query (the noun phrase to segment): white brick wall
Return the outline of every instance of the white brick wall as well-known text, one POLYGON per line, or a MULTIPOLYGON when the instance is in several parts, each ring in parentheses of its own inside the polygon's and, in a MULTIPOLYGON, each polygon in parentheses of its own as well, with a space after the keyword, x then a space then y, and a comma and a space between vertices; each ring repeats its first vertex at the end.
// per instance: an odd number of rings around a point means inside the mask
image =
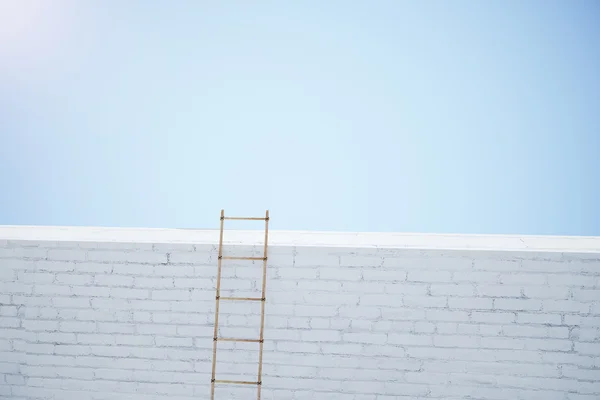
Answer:
MULTIPOLYGON (((263 382, 263 399, 299 399, 385 400, 396 399, 583 400, 600 399, 600 250, 502 250, 503 243, 484 249, 471 250, 435 247, 416 249, 388 245, 380 250, 370 245, 326 246, 328 239, 315 234, 315 245, 279 245, 276 231, 269 255, 263 382)), ((216 276, 216 247, 213 242, 172 243, 140 234, 140 241, 111 242, 36 238, 0 239, 0 399, 145 399, 209 399, 216 276)), ((255 380, 258 356, 256 343, 219 343, 217 374, 220 379, 255 380)), ((221 302, 220 334, 227 337, 258 337, 260 303, 221 302)), ((260 262, 223 261, 223 293, 256 297, 260 289, 260 262)), ((253 398, 256 388, 217 386, 217 399, 253 398)), ((227 245, 224 252, 239 255, 259 254, 260 246, 227 245)))

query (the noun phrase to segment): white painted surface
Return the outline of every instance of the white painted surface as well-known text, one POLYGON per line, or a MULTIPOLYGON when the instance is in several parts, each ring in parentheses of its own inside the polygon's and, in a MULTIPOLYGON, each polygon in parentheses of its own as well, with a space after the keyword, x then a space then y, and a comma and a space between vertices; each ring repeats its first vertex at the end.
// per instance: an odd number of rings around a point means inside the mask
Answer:
MULTIPOLYGON (((494 236, 360 234, 273 232, 269 258, 263 399, 389 400, 393 399, 588 400, 600 398, 600 258, 596 238, 545 238, 494 236)), ((188 400, 209 398, 216 270, 215 231, 82 228, 0 227, 0 399, 81 399, 188 400)), ((220 336, 253 338, 258 336, 259 303, 221 302, 220 336)), ((256 379, 257 344, 242 344, 232 352, 233 343, 224 343, 218 353, 218 379, 256 379)), ((256 296, 260 287, 260 265, 242 261, 223 264, 222 295, 256 296)), ((235 231, 224 254, 258 255, 262 247, 233 245, 257 233, 235 231)), ((253 398, 255 391, 245 387, 219 387, 217 400, 253 398)))
MULTIPOLYGON (((520 250, 525 251, 583 252, 600 253, 600 237, 497 235, 424 234, 404 233, 333 232, 297 231, 275 231, 271 230, 269 243, 273 245, 310 246, 378 248, 447 249, 495 250, 508 251, 520 250)), ((187 243, 210 244, 218 243, 219 230, 126 228, 78 227, 26 226, 0 226, 0 240, 80 241, 139 243, 187 243)), ((232 244, 257 244, 263 242, 263 231, 226 230, 225 241, 232 244)))

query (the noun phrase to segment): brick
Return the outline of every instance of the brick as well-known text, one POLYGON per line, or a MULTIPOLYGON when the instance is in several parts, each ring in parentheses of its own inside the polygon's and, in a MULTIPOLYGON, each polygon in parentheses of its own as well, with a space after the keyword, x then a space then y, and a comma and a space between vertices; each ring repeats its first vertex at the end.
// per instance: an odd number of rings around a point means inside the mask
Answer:
POLYGON ((0 316, 9 317, 16 317, 18 314, 18 307, 16 306, 12 306, 0 305, 0 316))
POLYGON ((97 322, 97 331, 100 333, 119 333, 134 334, 136 325, 132 324, 119 323, 105 322, 97 322))
POLYGON ((532 313, 517 313, 517 317, 516 322, 520 324, 526 324, 530 323, 537 324, 550 324, 557 325, 561 324, 561 316, 557 314, 553 314, 539 313, 538 314, 532 313))
MULTIPOLYGON (((158 276, 173 277, 193 277, 197 275, 196 271, 193 266, 170 265, 157 265, 153 267, 153 274, 158 276)), ((197 270, 200 271, 200 269, 197 270)))
POLYGON ((566 325, 579 325, 582 327, 600 327, 600 317, 590 317, 578 315, 564 315, 564 321, 566 325))
POLYGON ((155 341, 156 345, 160 347, 189 347, 193 346, 193 338, 178 338, 162 336, 156 336, 155 341))
POLYGON ((0 352, 7 352, 12 350, 12 342, 7 339, 0 339, 0 352))
POLYGON ((596 289, 573 289, 573 299, 579 302, 596 302, 600 303, 600 288, 596 289))
POLYGON ((85 250, 65 249, 48 249, 47 252, 47 260, 62 261, 86 261, 87 256, 87 252, 85 250))
POLYGON ((150 291, 145 289, 121 288, 110 288, 110 296, 119 299, 148 299, 150 296, 150 291))
POLYGON ((94 283, 100 286, 123 287, 129 287, 133 286, 134 278, 129 276, 119 275, 96 275, 94 278, 94 283))
POLYGON ((25 385, 26 382, 24 377, 19 375, 6 375, 5 380, 6 378, 6 383, 9 385, 17 385, 22 386, 20 385, 25 385))
POLYGON ((0 282, 0 293, 7 294, 32 294, 33 290, 33 285, 28 285, 17 282, 0 282))
POLYGON ((592 276, 588 276, 565 274, 546 274, 548 285, 552 287, 558 286, 581 287, 592 287, 596 286, 596 280, 592 276))
POLYGON ((90 298, 84 298, 62 297, 56 297, 52 299, 52 306, 59 308, 90 308, 90 298))
MULTIPOLYGON (((290 329, 268 329, 265 335, 265 340, 300 340, 301 334, 303 331, 294 330, 290 329)), ((323 341, 321 340, 311 340, 314 341, 323 341)), ((338 339, 333 341, 339 340, 338 336, 338 339)), ((339 332, 338 335, 339 337, 339 332)))
POLYGON ((319 345, 315 343, 291 342, 281 341, 277 343, 277 350, 282 352, 299 353, 317 353, 319 350, 319 345))
POLYGON ((444 297, 422 296, 404 296, 403 301, 404 305, 408 307, 423 308, 433 308, 437 307, 442 308, 447 306, 447 299, 444 297))
POLYGON ((543 310, 546 312, 559 312, 582 313, 588 313, 590 309, 590 303, 582 303, 572 300, 543 300, 543 310))
MULTIPOLYGON (((414 325, 414 332, 417 333, 431 333, 435 332, 436 327, 436 323, 424 322, 415 322, 414 325)), ((407 328, 404 330, 410 330, 410 324, 403 325, 407 328)), ((396 331, 401 330, 397 327, 394 327, 396 331)))
POLYGON ((111 288, 107 287, 103 287, 83 286, 81 287, 75 286, 69 288, 69 292, 73 295, 78 296, 101 297, 109 297, 111 294, 111 288))
POLYGON ((469 313, 465 311, 443 310, 427 310, 425 318, 429 321, 469 321, 469 313))
POLYGON ((340 341, 340 332, 332 330, 327 330, 313 329, 313 330, 301 332, 301 340, 309 342, 335 342, 340 341))
POLYGON ((355 355, 361 354, 362 350, 362 344, 353 344, 355 343, 350 344, 346 343, 342 344, 332 344, 326 343, 328 344, 321 344, 321 349, 324 354, 355 355))
POLYGON ((330 319, 330 328, 340 330, 348 329, 349 328, 352 321, 351 319, 347 319, 343 318, 342 319, 338 318, 332 318, 334 319, 330 319))
POLYGON ((113 266, 112 264, 99 263, 93 262, 81 262, 77 264, 77 272, 83 273, 102 274, 109 274, 112 272, 113 266))
POLYGON ((503 324, 507 323, 511 323, 515 321, 515 314, 506 312, 482 312, 476 311, 471 313, 471 318, 470 316, 471 321, 475 322, 494 323, 503 324))
POLYGON ((549 328, 541 326, 530 326, 512 325, 504 326, 502 330, 505 336, 524 337, 551 337, 568 338, 569 334, 569 330, 565 327, 561 327, 549 328))
POLYGON ((41 332, 37 334, 37 342, 60 344, 67 344, 75 342, 75 333, 49 332, 41 332))
POLYGON ((174 278, 151 278, 135 277, 135 288, 174 288, 174 278))
POLYGON ((452 273, 447 271, 409 271, 407 277, 407 281, 412 282, 438 282, 445 283, 450 282, 452 277, 452 273))
POLYGON ((600 343, 575 343, 574 346, 574 350, 579 353, 583 355, 600 356, 600 343))
POLYGON ((60 273, 56 275, 55 282, 59 284, 74 285, 87 285, 92 283, 92 275, 87 275, 65 274, 60 273))
MULTIPOLYGON (((292 280, 301 279, 316 279, 319 271, 317 268, 310 269, 308 268, 277 268, 277 277, 283 279, 294 279, 292 280)), ((256 275, 256 271, 253 271, 255 275, 256 275)))
POLYGON ((355 305, 359 303, 359 296, 352 294, 334 294, 314 293, 312 294, 303 296, 303 303, 309 305, 317 304, 318 305, 355 305))
POLYGON ((357 343, 363 343, 382 344, 386 343, 387 339, 387 335, 383 334, 363 333, 346 333, 342 335, 342 341, 346 342, 357 343))
MULTIPOLYGON (((32 283, 45 284, 49 284, 53 282, 55 278, 55 274, 50 273, 46 272, 36 272, 20 271, 18 274, 18 280, 23 283, 32 283)), ((10 271, 11 273, 16 271, 10 271)))
POLYGON ((406 333, 402 334, 394 334, 390 333, 388 336, 388 343, 396 345, 405 346, 431 346, 433 343, 431 335, 427 335, 409 334, 406 333))
MULTIPOLYGON (((38 331, 42 332, 47 331, 57 331, 59 325, 58 321, 31 320, 21 320, 22 327, 30 331, 38 331)), ((18 328, 18 323, 17 326, 18 328)))
MULTIPOLYGON (((434 255, 428 256, 421 256, 410 258, 405 263, 401 263, 399 266, 406 265, 406 268, 411 269, 436 271, 434 270, 455 271, 471 271, 473 268, 473 262, 470 258, 450 257, 445 253, 442 257, 434 255)), ((384 263, 385 266, 389 266, 391 259, 387 259, 384 263)))
POLYGON ((95 322, 71 321, 62 321, 60 324, 60 331, 67 332, 92 332, 96 331, 97 327, 95 322))
POLYGON ((475 270, 490 271, 496 271, 500 272, 511 271, 517 272, 523 269, 521 267, 521 262, 517 260, 495 260, 475 259, 473 265, 475 270))
POLYGON ((526 285, 523 289, 524 296, 528 298, 539 299, 567 299, 569 296, 569 289, 565 287, 555 287, 535 286, 527 287, 526 285))
POLYGON ((452 278, 453 281, 459 283, 463 282, 484 283, 498 283, 499 279, 499 274, 492 272, 486 272, 472 271, 466 272, 458 271, 453 273, 452 278))
POLYGON ((384 261, 383 257, 379 256, 371 256, 349 255, 341 255, 340 258, 340 266, 345 267, 370 267, 375 268, 383 266, 384 261))
POLYGON ((60 295, 69 296, 73 294, 73 289, 68 286, 50 285, 46 285, 36 284, 33 291, 35 295, 39 296, 42 295, 60 295))
POLYGON ((391 270, 363 270, 363 277, 365 281, 385 281, 386 284, 397 282, 403 282, 407 280, 407 273, 403 271, 391 270))
POLYGON ((509 297, 517 298, 521 297, 521 287, 517 286, 513 286, 501 284, 494 285, 477 285, 477 293, 479 296, 490 297, 509 297))
POLYGON ((100 298, 92 298, 90 302, 92 308, 102 310, 128 310, 134 307, 132 301, 132 300, 123 299, 107 298, 108 299, 100 298))
POLYGON ((573 329, 571 333, 571 338, 578 341, 585 342, 589 342, 600 341, 600 328, 578 328, 573 329))
POLYGON ((0 317, 0 328, 19 328, 21 323, 21 322, 18 318, 8 317, 0 317))
POLYGON ((481 348, 496 349, 502 349, 523 350, 525 349, 526 343, 525 339, 520 339, 500 337, 481 337, 481 348))
POLYGON ((526 339, 525 343, 526 345, 525 349, 532 350, 558 351, 571 351, 573 344, 570 340, 551 339, 545 338, 543 339, 526 339))
POLYGON ((0 248, 0 259, 45 259, 47 255, 47 249, 31 247, 27 248, 19 247, 13 248, 0 248))
POLYGON ((562 366, 561 370, 564 377, 576 379, 581 380, 587 380, 591 381, 596 382, 600 381, 600 369, 589 369, 577 368, 569 366, 562 366))
POLYGON ((346 268, 319 268, 319 279, 324 280, 347 281, 358 281, 362 279, 362 272, 360 269, 346 268))
POLYGON ((77 333, 77 341, 73 340, 67 343, 88 344, 111 345, 115 343, 115 339, 113 335, 107 334, 97 334, 77 333))
POLYGON ((483 298, 457 297, 451 297, 447 299, 449 308, 454 309, 469 309, 473 310, 488 309, 493 309, 493 299, 483 298))
POLYGON ((299 250, 299 253, 295 255, 294 260, 294 266, 297 267, 331 267, 329 266, 339 267, 340 263, 340 256, 327 254, 316 256, 309 254, 302 254, 299 250))
POLYGON ((297 316, 324 317, 333 316, 337 314, 337 308, 332 306, 294 306, 294 315, 297 316))
POLYGON ((360 296, 360 306, 375 306, 380 305, 384 306, 387 305, 402 304, 402 297, 398 295, 382 294, 373 294, 369 295, 364 295, 360 296))
MULTIPOLYGON (((174 264, 183 264, 206 265, 210 265, 213 261, 211 257, 210 253, 202 252, 171 252, 169 258, 169 263, 174 264)), ((216 256, 214 262, 216 264, 216 256)))
MULTIPOLYGON (((216 282, 210 279, 186 278, 175 278, 172 285, 167 283, 168 281, 166 277, 161 286, 154 286, 160 288, 160 287, 165 288, 174 287, 180 289, 187 289, 196 288, 200 289, 216 287, 216 282)), ((230 281, 226 282, 230 284, 230 281)))
POLYGON ((189 290, 152 290, 151 295, 152 300, 190 300, 191 294, 189 290))
POLYGON ((137 332, 140 334, 145 334, 168 335, 177 335, 177 325, 170 325, 148 324, 139 324, 137 327, 137 332))
MULTIPOLYGON (((375 319, 379 318, 382 314, 382 310, 376 307, 362 306, 357 307, 355 306, 345 306, 339 308, 339 317, 358 318, 368 318, 375 319)), ((389 314, 386 318, 393 318, 389 314)), ((395 310, 390 310, 390 312, 395 312, 395 310)))
POLYGON ((113 264, 112 273, 120 275, 128 275, 141 276, 152 275, 153 271, 153 265, 145 264, 134 264, 128 263, 124 264, 120 264, 116 263, 118 264, 113 264))
MULTIPOLYGON (((429 294, 428 288, 428 284, 422 283, 412 284, 401 282, 402 283, 388 284, 383 284, 384 293, 395 294, 414 295, 421 296, 425 296, 429 294)), ((381 283, 376 283, 372 285, 378 289, 372 291, 376 293, 381 293, 381 283)), ((362 282, 358 285, 365 285, 368 283, 362 282)), ((431 294, 435 295, 433 292, 431 294)))
POLYGON ((494 305, 495 309, 502 310, 527 311, 537 311, 541 310, 542 306, 542 302, 538 300, 518 299, 506 299, 500 298, 494 300, 494 305))
POLYGON ((296 286, 298 290, 322 291, 331 292, 340 292, 342 285, 340 282, 330 281, 298 281, 296 286))
POLYGON ((431 295, 436 296, 463 296, 467 297, 475 295, 475 286, 467 284, 431 284, 430 291, 431 295))
POLYGON ((517 273, 519 274, 500 274, 500 283, 508 285, 547 285, 547 279, 545 274, 517 273))
POLYGON ((75 262, 69 261, 52 261, 36 261, 35 265, 37 272, 70 272, 74 271, 76 266, 75 262))

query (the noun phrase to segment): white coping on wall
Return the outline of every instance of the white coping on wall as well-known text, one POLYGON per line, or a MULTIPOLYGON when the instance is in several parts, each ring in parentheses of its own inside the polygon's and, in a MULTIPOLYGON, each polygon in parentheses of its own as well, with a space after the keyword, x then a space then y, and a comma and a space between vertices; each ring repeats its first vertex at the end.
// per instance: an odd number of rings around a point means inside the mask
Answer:
MULTIPOLYGON (((501 235, 431 234, 405 233, 335 232, 307 231, 278 231, 270 230, 269 235, 269 246, 284 246, 352 247, 363 248, 395 248, 404 249, 519 251, 539 251, 600 253, 600 237, 501 235)), ((172 243, 217 244, 219 239, 219 230, 140 228, 77 227, 57 226, 0 226, 0 240, 61 241, 78 242, 172 243)), ((224 230, 224 244, 261 244, 264 240, 264 231, 232 230, 224 230)))

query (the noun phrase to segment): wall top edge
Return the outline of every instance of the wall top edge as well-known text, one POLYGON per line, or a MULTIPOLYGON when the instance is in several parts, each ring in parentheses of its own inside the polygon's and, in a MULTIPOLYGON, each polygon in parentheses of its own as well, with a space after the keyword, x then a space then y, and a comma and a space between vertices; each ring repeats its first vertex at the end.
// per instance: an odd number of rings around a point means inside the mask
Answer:
MULTIPOLYGON (((444 234, 351 232, 293 231, 284 231, 270 230, 269 235, 269 246, 349 247, 358 248, 370 248, 452 250, 517 251, 558 252, 600 253, 600 237, 553 236, 505 235, 444 234)), ((56 226, 0 226, 0 240, 76 242, 154 243, 172 243, 217 244, 219 239, 219 230, 185 229, 84 227, 56 226)), ((224 244, 262 244, 264 240, 264 231, 234 230, 225 230, 224 244)))

